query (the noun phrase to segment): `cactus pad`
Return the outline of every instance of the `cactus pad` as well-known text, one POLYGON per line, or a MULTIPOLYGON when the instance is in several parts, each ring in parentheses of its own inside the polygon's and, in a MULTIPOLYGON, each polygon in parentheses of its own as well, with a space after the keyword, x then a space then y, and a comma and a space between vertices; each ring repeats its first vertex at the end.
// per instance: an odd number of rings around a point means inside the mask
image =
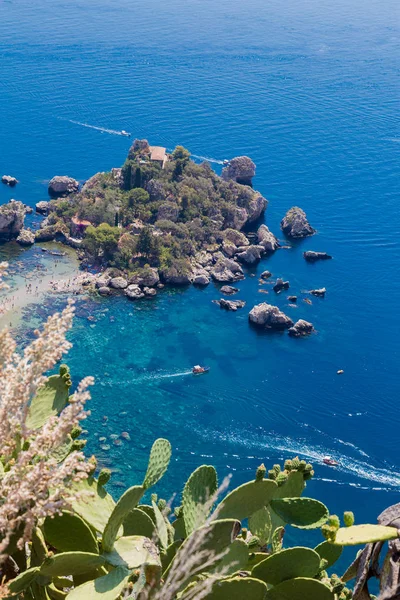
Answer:
POLYGON ((152 503, 156 521, 156 528, 157 536, 161 546, 165 551, 168 546, 168 531, 166 521, 163 515, 158 507, 154 501, 152 503))
POLYGON ((152 520, 149 515, 138 507, 130 511, 123 522, 123 530, 125 536, 138 535, 147 537, 151 539, 153 535, 155 528, 154 522, 152 520))
POLYGON ((249 519, 249 527, 252 534, 256 536, 260 539, 261 545, 265 545, 270 537, 272 525, 271 520, 270 513, 266 507, 262 507, 262 508, 252 514, 249 519))
POLYGON ((320 557, 317 552, 311 549, 303 547, 294 547, 288 549, 282 550, 271 555, 254 567, 252 571, 252 576, 261 580, 268 584, 277 585, 284 581, 302 576, 311 578, 315 576, 319 570, 320 562, 320 557))
POLYGON ((278 516, 286 523, 290 524, 295 527, 305 529, 310 529, 317 528, 324 524, 328 518, 329 514, 327 507, 322 503, 316 500, 309 498, 279 498, 271 501, 271 507, 278 516))
POLYGON ((269 590, 265 596, 265 600, 334 600, 334 596, 330 589, 318 580, 302 577, 289 580, 283 582, 269 590))
POLYGON ((73 489, 80 493, 84 492, 80 498, 76 499, 72 502, 73 511, 80 516, 98 531, 102 533, 108 521, 111 514, 115 507, 115 503, 113 499, 99 483, 93 478, 89 478, 74 485, 73 489))
POLYGON ((217 488, 217 475, 214 467, 210 466, 202 465, 195 470, 190 476, 185 485, 182 496, 183 516, 187 536, 196 528, 202 525, 205 521, 211 509, 208 501, 214 494, 217 488))
POLYGON ((123 566, 129 569, 133 569, 138 568, 142 565, 151 565, 161 569, 161 564, 158 551, 154 543, 147 538, 142 536, 125 536, 118 539, 115 543, 112 552, 103 554, 106 561, 113 566, 123 566))
POLYGON ((321 559, 325 559, 327 562, 326 568, 331 567, 340 557, 342 553, 343 548, 339 545, 334 545, 328 541, 324 541, 317 546, 315 550, 319 555, 321 559))
POLYGON ((126 517, 133 508, 136 508, 137 504, 144 494, 145 490, 142 486, 132 486, 120 497, 111 514, 104 531, 102 540, 104 552, 109 552, 111 551, 119 530, 126 517))
POLYGON ((82 518, 75 514, 65 511, 60 515, 56 515, 52 518, 48 517, 46 518, 42 527, 43 532, 46 542, 55 548, 60 552, 67 552, 77 550, 93 553, 98 553, 98 546, 97 541, 91 529, 88 525, 82 518))
POLYGON ((160 437, 153 444, 151 449, 147 471, 143 483, 143 487, 146 489, 156 484, 164 474, 168 468, 171 456, 171 445, 169 441, 160 437))
POLYGON ((105 576, 97 578, 93 581, 89 581, 73 589, 68 595, 66 600, 115 600, 119 598, 129 579, 130 573, 125 567, 117 567, 105 576))
POLYGON ((40 575, 52 577, 54 576, 75 575, 83 574, 98 568, 105 564, 105 560, 102 556, 92 553, 74 551, 57 554, 51 557, 46 558, 40 569, 40 575))
POLYGON ((228 548, 228 550, 216 567, 217 572, 223 568, 226 575, 232 574, 245 569, 247 566, 249 555, 249 550, 245 541, 239 538, 237 538, 228 548))
POLYGON ((240 486, 227 495, 217 508, 218 519, 233 518, 240 520, 240 521, 248 517, 268 504, 275 493, 277 486, 274 480, 267 479, 259 481, 251 481, 240 486))
POLYGON ((264 600, 267 589, 267 586, 262 581, 248 577, 231 577, 233 578, 217 580, 213 586, 211 593, 206 596, 206 600, 264 600))
POLYGON ((51 375, 44 385, 38 390, 36 395, 32 400, 30 405, 26 423, 28 428, 33 429, 37 429, 45 424, 48 418, 59 414, 67 404, 69 395, 69 388, 68 381, 70 384, 69 376, 57 375, 51 375))
POLYGON ((364 524, 362 525, 355 525, 348 527, 341 528, 337 531, 334 543, 336 545, 340 545, 345 546, 370 543, 395 539, 399 537, 397 528, 378 525, 374 525, 364 524))
POLYGON ((39 567, 33 567, 21 573, 12 581, 8 585, 9 589, 12 594, 18 594, 27 589, 32 583, 36 578, 39 573, 39 567))

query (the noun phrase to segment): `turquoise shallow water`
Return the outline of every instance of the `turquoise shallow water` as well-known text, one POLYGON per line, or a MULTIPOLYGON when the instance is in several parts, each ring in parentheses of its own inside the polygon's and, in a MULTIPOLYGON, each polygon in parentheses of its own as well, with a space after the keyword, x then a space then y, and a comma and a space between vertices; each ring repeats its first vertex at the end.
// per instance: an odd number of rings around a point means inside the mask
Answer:
MULTIPOLYGON (((210 301, 220 297, 216 288, 165 291, 154 301, 131 304, 122 299, 80 302, 73 334, 74 348, 69 360, 75 379, 90 373, 96 377, 88 429, 92 432, 90 448, 105 462, 117 462, 121 471, 114 476, 115 490, 137 480, 144 470, 147 450, 155 436, 169 437, 175 454, 166 490, 178 490, 192 469, 205 461, 216 465, 221 476, 230 471, 238 483, 251 475, 262 460, 271 463, 298 453, 317 464, 326 453, 341 459, 341 467, 335 470, 319 465, 309 493, 327 501, 333 513, 354 507, 359 520, 372 518, 390 502, 397 501, 400 482, 398 451, 398 300, 399 220, 397 190, 399 139, 396 116, 399 35, 394 2, 310 3, 289 1, 283 9, 281 2, 181 2, 59 2, 21 0, 0 3, 1 57, 2 64, 0 129, 1 171, 16 176, 22 182, 13 190, 1 186, 0 203, 14 196, 31 205, 46 197, 46 181, 55 174, 68 174, 82 180, 97 172, 123 163, 130 140, 71 121, 111 130, 125 129, 170 148, 181 142, 197 155, 219 161, 240 154, 249 154, 257 164, 256 187, 270 200, 265 222, 279 235, 279 221, 290 206, 300 204, 319 234, 276 253, 257 268, 290 280, 292 294, 325 285, 327 298, 288 308, 286 295, 260 294, 257 277, 248 276, 239 286, 246 310, 226 314, 210 301), (273 301, 292 316, 313 321, 318 333, 305 341, 255 332, 247 323, 247 310, 259 301, 273 301), (301 257, 305 249, 324 250, 335 256, 333 261, 309 265, 301 257), (202 378, 187 374, 195 362, 209 364, 212 372, 202 378), (109 435, 129 431, 132 440, 116 447, 109 435)), ((39 318, 54 307, 54 299, 43 310, 28 313, 39 318)))

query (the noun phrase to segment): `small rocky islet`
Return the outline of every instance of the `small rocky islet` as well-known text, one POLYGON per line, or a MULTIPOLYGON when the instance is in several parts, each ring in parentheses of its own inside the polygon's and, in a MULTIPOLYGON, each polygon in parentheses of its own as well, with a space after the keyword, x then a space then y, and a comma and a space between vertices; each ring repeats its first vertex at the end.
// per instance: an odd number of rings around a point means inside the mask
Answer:
MULTIPOLYGON (((135 140, 122 167, 94 175, 80 187, 79 181, 67 176, 55 176, 49 181, 48 192, 52 200, 37 202, 36 212, 45 217, 37 231, 24 227, 25 215, 33 209, 14 199, 0 207, 0 242, 15 240, 23 246, 55 240, 75 248, 85 273, 81 279, 82 291, 95 291, 103 297, 122 292, 130 301, 154 297, 164 285, 180 286, 191 284, 202 287, 213 281, 224 295, 236 294, 239 289, 230 285, 245 278, 243 267, 252 267, 283 246, 265 223, 248 234, 263 214, 269 202, 251 186, 255 173, 255 164, 247 155, 234 158, 225 165, 219 177, 207 162, 198 164, 191 160, 189 151, 178 145, 170 155, 165 148, 150 146, 146 140, 135 140)), ((261 302, 249 311, 249 321, 258 328, 279 330, 287 329, 292 337, 301 337, 314 331, 313 325, 301 319, 295 323, 274 305, 261 302)), ((316 231, 310 224, 304 211, 298 207, 291 207, 281 221, 281 229, 288 238, 298 239, 314 235, 316 231)), ((245 301, 221 299, 214 301, 227 311, 236 311, 245 305, 245 301)), ((331 259, 327 253, 308 250, 302 254, 308 263, 331 259)), ((273 287, 275 293, 289 290, 290 283, 278 277, 273 287)), ((260 276, 261 285, 273 275, 268 271, 263 271, 260 276)), ((326 290, 322 288, 308 293, 324 298, 326 290)), ((5 175, 2 182, 12 186, 17 184, 5 175)), ((296 302, 297 296, 288 296, 289 302, 296 302)))

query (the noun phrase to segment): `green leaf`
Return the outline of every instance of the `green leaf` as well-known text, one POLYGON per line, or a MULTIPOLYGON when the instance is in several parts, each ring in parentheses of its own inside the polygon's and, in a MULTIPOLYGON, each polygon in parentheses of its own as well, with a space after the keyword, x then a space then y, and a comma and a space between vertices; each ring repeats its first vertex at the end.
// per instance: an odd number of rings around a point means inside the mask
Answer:
POLYGON ((274 496, 277 486, 274 480, 266 480, 252 481, 244 484, 235 489, 226 496, 218 506, 216 510, 219 519, 234 518, 241 521, 246 518, 250 517, 254 513, 269 504, 270 500, 274 496))
POLYGON ((78 483, 73 486, 73 490, 79 493, 79 497, 73 501, 72 506, 73 510, 99 532, 102 533, 109 519, 111 514, 115 507, 115 502, 109 493, 93 478, 89 478, 78 483))
POLYGON ((143 511, 139 506, 131 511, 129 513, 124 520, 123 525, 124 536, 137 535, 145 536, 151 539, 155 530, 155 525, 153 521, 147 513, 143 511))
POLYGON ((116 600, 120 595, 127 584, 129 579, 130 573, 125 567, 118 567, 106 575, 85 583, 73 589, 67 596, 67 600, 116 600))
POLYGON ((315 547, 315 551, 319 554, 320 558, 328 561, 326 568, 331 567, 340 557, 343 551, 343 547, 339 545, 334 545, 328 541, 324 541, 315 547))
POLYGON ((301 497, 303 498, 287 498, 275 499, 271 501, 271 506, 275 513, 286 523, 298 528, 307 529, 312 529, 317 528, 325 523, 329 516, 329 512, 326 506, 322 503, 314 499, 301 497))
POLYGON ((147 471, 143 483, 143 488, 147 489, 157 483, 168 469, 171 456, 171 445, 169 441, 160 437, 154 443, 151 449, 147 471))
POLYGON ((51 518, 47 516, 42 527, 45 539, 52 546, 61 552, 67 552, 76 550, 93 553, 98 553, 98 543, 91 529, 85 521, 79 516, 66 511, 60 515, 56 515, 51 518))
POLYGON ((356 525, 348 527, 339 528, 336 534, 334 544, 345 546, 363 544, 389 540, 395 539, 399 537, 398 531, 396 528, 379 525, 372 525, 366 524, 364 525, 356 525))
POLYGON ((158 538, 160 542, 161 546, 165 551, 168 545, 168 532, 166 523, 164 517, 155 502, 153 500, 152 505, 155 514, 156 522, 156 529, 158 538))
POLYGON ((230 575, 246 568, 248 563, 249 551, 248 546, 243 539, 237 538, 228 546, 228 550, 216 567, 210 571, 218 573, 219 569, 224 569, 224 575, 230 575))
POLYGON ((217 487, 217 474, 213 466, 202 465, 195 470, 190 476, 185 485, 182 496, 183 516, 186 531, 188 535, 195 529, 203 524, 207 518, 211 509, 209 501, 216 491, 217 487))
MULTIPOLYGON (((304 476, 302 472, 297 471, 293 471, 289 473, 287 481, 282 485, 276 488, 273 498, 275 499, 280 498, 285 498, 300 497, 305 487, 304 476)), ((268 510, 270 513, 272 525, 271 531, 274 532, 279 527, 286 525, 286 524, 273 510, 269 505, 268 510)))
POLYGON ((320 564, 320 556, 314 550, 304 547, 293 547, 276 553, 269 556, 264 560, 256 565, 252 570, 252 576, 261 580, 268 584, 277 585, 283 581, 302 576, 312 578, 318 573, 320 564))
POLYGON ((158 550, 154 543, 147 538, 142 536, 125 536, 116 540, 112 552, 102 554, 106 561, 113 566, 123 566, 129 569, 139 568, 142 565, 153 565, 161 568, 161 563, 158 550))
POLYGON ((111 551, 119 530, 124 520, 131 510, 136 507, 139 501, 142 497, 145 491, 145 489, 141 486, 133 486, 126 491, 119 499, 112 512, 103 533, 103 539, 102 539, 104 551, 109 552, 111 551))
POLYGON ((252 514, 249 518, 248 524, 250 529, 251 533, 259 538, 262 546, 266 544, 270 537, 271 533, 271 528, 272 526, 270 513, 265 506, 260 509, 252 514))
POLYGON ((27 589, 32 583, 36 578, 39 572, 39 567, 33 567, 21 573, 13 580, 8 584, 10 592, 14 594, 17 594, 27 589))
POLYGON ((249 577, 234 577, 227 579, 223 579, 217 580, 213 586, 210 594, 206 596, 205 600, 264 600, 267 589, 267 586, 262 581, 249 577))
POLYGON ((26 423, 28 428, 33 429, 37 429, 43 426, 50 416, 58 415, 64 408, 68 402, 69 392, 69 387, 66 383, 67 377, 59 375, 52 375, 44 385, 37 392, 30 405, 26 423))
POLYGON ((105 564, 105 559, 101 556, 92 553, 75 551, 57 554, 45 560, 40 569, 40 575, 52 577, 56 576, 75 575, 83 574, 102 566, 105 564))
POLYGON ((163 571, 163 572, 166 570, 174 558, 178 550, 182 544, 182 540, 179 540, 175 541, 167 547, 166 552, 160 555, 163 571))
POLYGON ((302 577, 285 581, 274 587, 268 591, 264 599, 266 600, 334 600, 334 595, 329 588, 319 581, 314 579, 306 578, 302 577))

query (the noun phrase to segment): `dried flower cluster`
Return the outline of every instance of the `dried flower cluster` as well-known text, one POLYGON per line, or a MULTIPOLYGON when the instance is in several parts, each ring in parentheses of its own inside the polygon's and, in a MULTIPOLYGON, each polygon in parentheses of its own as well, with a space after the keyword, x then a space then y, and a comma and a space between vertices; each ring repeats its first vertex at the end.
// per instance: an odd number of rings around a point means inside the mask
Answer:
MULTIPOLYGON (((83 409, 89 397, 88 386, 93 383, 92 377, 83 380, 60 415, 52 417, 38 430, 30 430, 27 426, 27 418, 30 401, 46 380, 44 373, 53 368, 72 345, 66 339, 66 333, 71 328, 74 311, 71 301, 63 311, 50 317, 41 332, 36 332, 37 337, 20 355, 16 350, 16 344, 7 329, 0 332, 0 439, 1 445, 0 468, 0 555, 5 555, 12 535, 19 548, 30 538, 33 529, 39 519, 52 515, 69 506, 73 495, 70 488, 73 483, 87 477, 91 467, 85 460, 81 452, 73 451, 60 463, 55 456, 55 451, 68 440, 68 434, 88 413, 83 409)), ((0 267, 0 283, 6 267, 3 263, 0 267)))

